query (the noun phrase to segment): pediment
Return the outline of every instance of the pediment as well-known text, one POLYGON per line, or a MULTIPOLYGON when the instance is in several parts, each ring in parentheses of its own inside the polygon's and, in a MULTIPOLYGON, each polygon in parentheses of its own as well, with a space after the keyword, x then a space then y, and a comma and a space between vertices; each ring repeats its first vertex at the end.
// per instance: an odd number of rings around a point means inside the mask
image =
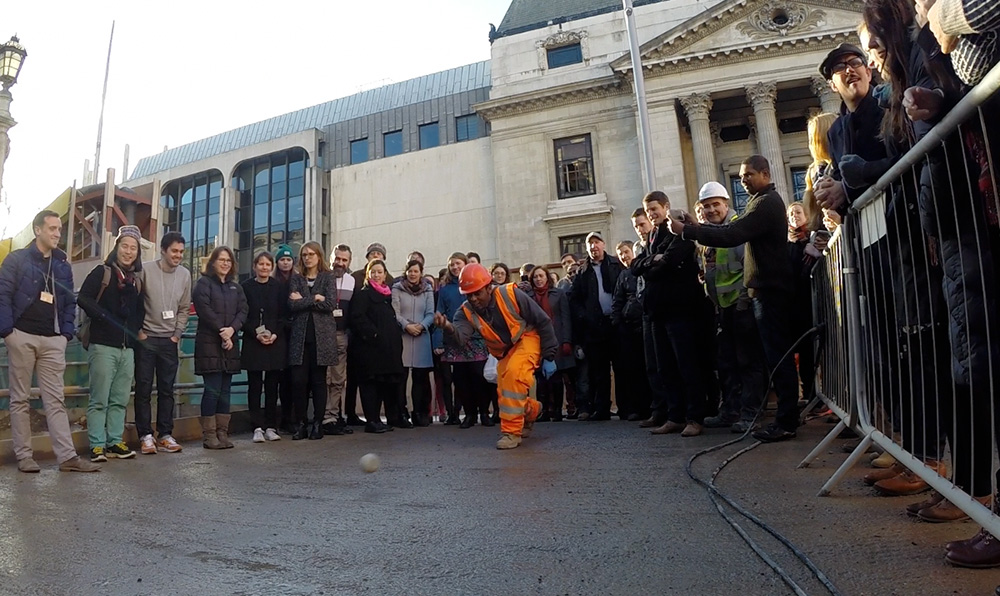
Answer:
MULTIPOLYGON (((838 43, 854 36, 864 4, 863 0, 725 0, 645 43, 640 48, 644 69, 659 69, 671 64, 699 62, 734 55, 756 55, 777 49, 784 53, 797 46, 810 49, 818 44, 838 43)), ((615 71, 625 73, 631 70, 630 56, 626 54, 610 64, 615 71)))

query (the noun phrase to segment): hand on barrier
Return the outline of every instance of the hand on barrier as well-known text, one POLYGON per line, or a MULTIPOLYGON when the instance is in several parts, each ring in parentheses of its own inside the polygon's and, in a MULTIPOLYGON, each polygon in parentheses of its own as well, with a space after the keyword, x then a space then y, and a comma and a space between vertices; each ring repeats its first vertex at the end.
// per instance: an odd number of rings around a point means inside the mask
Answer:
POLYGON ((921 121, 933 119, 939 114, 944 102, 944 98, 943 91, 914 86, 905 90, 902 105, 911 121, 921 121))
POLYGON ((544 378, 549 379, 554 375, 557 369, 555 362, 551 360, 544 360, 541 366, 544 378))
POLYGON ((818 182, 814 190, 814 195, 822 208, 827 209, 835 210, 841 207, 846 201, 846 193, 842 183, 829 177, 825 177, 818 182))

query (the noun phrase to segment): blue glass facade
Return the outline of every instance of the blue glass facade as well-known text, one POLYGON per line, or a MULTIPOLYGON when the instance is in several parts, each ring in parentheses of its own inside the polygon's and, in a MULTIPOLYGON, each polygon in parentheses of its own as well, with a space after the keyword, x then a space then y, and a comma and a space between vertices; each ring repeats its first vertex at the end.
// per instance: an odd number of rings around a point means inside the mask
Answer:
POLYGON ((219 220, 223 174, 217 170, 211 170, 168 182, 161 191, 161 205, 167 210, 167 218, 162 231, 178 231, 186 238, 185 264, 196 277, 199 273, 200 258, 208 256, 216 245, 219 233, 219 220))

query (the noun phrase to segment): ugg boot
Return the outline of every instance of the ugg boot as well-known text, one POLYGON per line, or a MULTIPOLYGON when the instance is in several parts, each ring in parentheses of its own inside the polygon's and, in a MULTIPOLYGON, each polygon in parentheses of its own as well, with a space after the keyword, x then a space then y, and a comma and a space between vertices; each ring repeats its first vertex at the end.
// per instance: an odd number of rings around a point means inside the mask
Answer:
POLYGON ((216 419, 214 416, 201 416, 200 419, 203 437, 203 447, 207 449, 222 449, 223 447, 217 438, 216 419))
POLYGON ((216 414, 215 416, 216 434, 221 447, 225 449, 233 448, 234 444, 229 439, 228 434, 231 415, 229 414, 216 414))

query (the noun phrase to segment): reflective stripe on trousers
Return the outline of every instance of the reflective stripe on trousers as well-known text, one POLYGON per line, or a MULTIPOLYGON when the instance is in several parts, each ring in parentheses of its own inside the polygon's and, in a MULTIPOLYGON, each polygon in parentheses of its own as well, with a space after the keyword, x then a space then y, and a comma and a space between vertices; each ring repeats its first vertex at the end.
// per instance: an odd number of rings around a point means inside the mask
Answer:
POLYGON ((534 373, 540 364, 540 338, 536 332, 529 332, 524 334, 504 358, 498 362, 498 400, 501 422, 501 432, 521 436, 526 413, 531 421, 536 419, 541 411, 541 404, 527 395, 534 382, 534 373))

